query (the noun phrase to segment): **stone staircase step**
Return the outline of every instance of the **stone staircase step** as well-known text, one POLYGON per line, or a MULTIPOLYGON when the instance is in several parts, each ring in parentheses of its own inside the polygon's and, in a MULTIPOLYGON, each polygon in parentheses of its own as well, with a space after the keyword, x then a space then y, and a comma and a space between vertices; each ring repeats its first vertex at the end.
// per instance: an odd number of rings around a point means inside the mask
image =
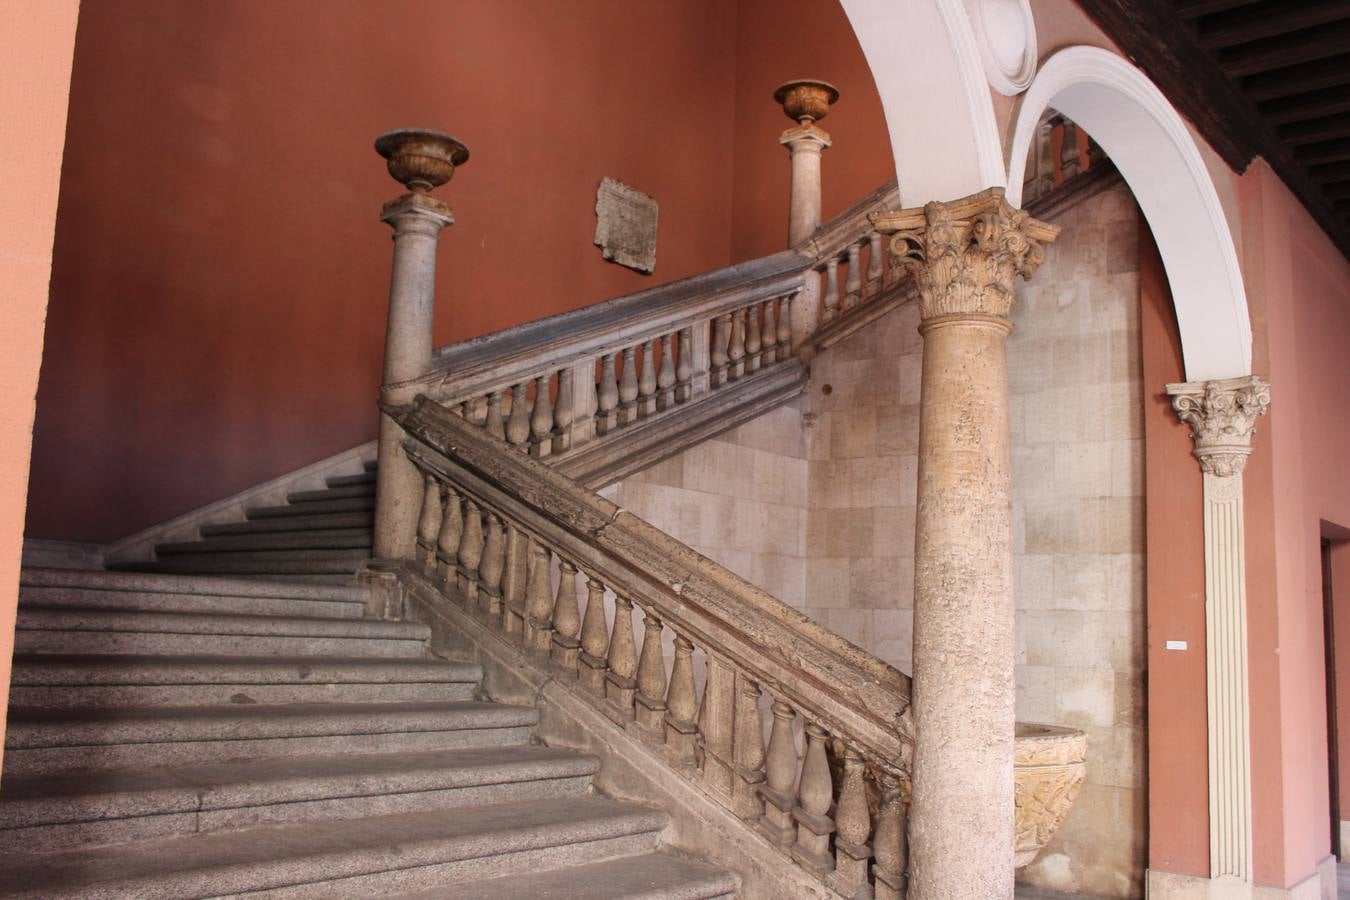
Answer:
POLYGON ((372 470, 368 470, 361 473, 353 475, 337 476, 327 478, 325 482, 328 487, 341 487, 360 484, 367 484, 374 485, 377 481, 377 473, 372 470))
POLYGON ((373 542, 373 533, 369 528, 349 528, 312 531, 248 534, 213 537, 197 541, 156 544, 155 551, 158 557, 175 554, 231 552, 267 550, 326 549, 363 549, 368 554, 373 542))
POLYGON ((242 831, 168 838, 100 848, 0 856, 0 867, 10 888, 3 896, 36 898, 133 896, 143 898, 215 896, 267 891, 274 897, 364 898, 393 891, 442 890, 442 896, 457 896, 448 886, 564 865, 575 866, 651 851, 667 819, 663 813, 599 798, 566 798, 468 808, 450 815, 437 811, 263 827, 242 831))
POLYGON ((363 467, 366 472, 373 473, 377 471, 378 467, 378 459, 370 459, 372 460, 367 460, 363 463, 363 467))
POLYGON ((17 773, 47 774, 74 769, 201 764, 207 762, 340 753, 419 752, 525 744, 539 715, 534 708, 468 701, 406 703, 360 703, 55 709, 11 707, 4 760, 5 776, 17 773))
POLYGON ((477 665, 416 659, 317 657, 199 656, 22 654, 15 657, 10 697, 13 706, 58 708, 148 706, 187 706, 243 704, 418 702, 472 699, 482 672, 477 665))
POLYGON ((196 576, 191 577, 148 573, 93 570, 26 568, 21 571, 20 585, 26 587, 138 591, 190 596, 201 594, 241 597, 271 597, 364 603, 368 596, 368 588, 353 586, 342 588, 299 586, 287 583, 269 583, 264 581, 196 576))
POLYGON ((369 496, 316 500, 300 504, 275 506, 249 507, 245 510, 246 517, 251 519, 297 517, 325 513, 332 513, 374 510, 375 500, 373 494, 369 496))
MULTIPOLYGON (((604 900, 731 900, 739 888, 739 879, 731 872, 666 853, 659 852, 594 863, 477 881, 456 886, 454 900, 604 900)), ((433 889, 394 897, 389 900, 444 900, 444 890, 433 889)))
POLYGON ((289 504, 302 504, 319 501, 352 498, 375 497, 375 487, 374 482, 349 485, 344 485, 335 487, 331 486, 321 489, 291 492, 286 496, 289 504))
POLYGON ((354 576, 370 556, 370 549, 349 549, 333 551, 280 551, 274 552, 252 551, 237 553, 174 554, 156 561, 135 564, 135 569, 160 573, 191 575, 225 575, 242 578, 252 575, 272 577, 290 575, 354 576))
POLYGON ((203 538, 229 535, 280 532, 303 532, 334 529, 361 528, 371 529, 374 520, 373 511, 298 515, 291 517, 262 519, 206 525, 199 530, 203 538))
POLYGON ((534 801, 584 794, 599 760, 565 750, 522 746, 423 753, 350 754, 253 760, 163 768, 140 767, 48 775, 7 776, 0 808, 0 844, 11 850, 45 851, 170 836, 250 828, 258 825, 464 808, 488 803, 534 801))
POLYGON ((95 609, 71 609, 30 607, 19 609, 14 648, 19 653, 189 654, 218 655, 293 656, 298 655, 419 657, 430 630, 422 624, 359 619, 95 609))
POLYGON ((326 591, 289 584, 268 584, 262 581, 216 580, 216 586, 201 590, 187 590, 182 577, 143 573, 141 578, 119 573, 94 573, 103 577, 62 584, 60 579, 32 582, 20 580, 20 605, 30 607, 218 613, 358 618, 364 615, 367 595, 366 590, 337 588, 326 591))

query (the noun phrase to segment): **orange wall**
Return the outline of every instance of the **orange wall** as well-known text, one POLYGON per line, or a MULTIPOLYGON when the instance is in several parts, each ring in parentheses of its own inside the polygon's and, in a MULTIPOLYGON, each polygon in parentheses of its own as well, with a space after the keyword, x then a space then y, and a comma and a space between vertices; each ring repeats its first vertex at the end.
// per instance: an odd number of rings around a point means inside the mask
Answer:
POLYGON ((790 175, 788 150, 777 141, 782 131, 793 124, 772 97, 774 87, 792 78, 814 78, 830 82, 840 89, 840 98, 820 125, 831 135, 832 145, 822 157, 822 216, 825 221, 896 176, 886 122, 875 83, 849 23, 836 0, 739 0, 736 52, 736 114, 734 140, 733 230, 731 256, 737 263, 786 248, 790 175))
POLYGON ((5 175, 5 188, 0 193, 0 309, 4 310, 4 327, 0 334, 0 505, 0 749, 2 753, 17 600, 19 561, 29 464, 29 453, 52 258, 52 246, 79 0, 54 0, 36 5, 27 0, 0 0, 0 163, 5 175))
POLYGON ((30 537, 99 541, 114 539, 372 438, 391 248, 378 206, 398 192, 370 145, 387 128, 416 125, 447 129, 469 144, 472 158, 443 191, 460 220, 442 236, 435 340, 452 342, 779 249, 785 245, 789 166, 777 136, 788 122, 770 96, 775 85, 802 72, 838 81, 845 96, 828 122, 838 144, 826 157, 825 214, 831 215, 893 175, 881 106, 858 45, 838 3, 698 0, 676 3, 403 0, 397 15, 365 0, 331 0, 317 16, 313 4, 234 0, 86 0, 79 22, 67 153, 57 230, 49 340, 40 386, 28 531, 30 537), (593 243, 595 186, 607 174, 650 192, 661 204, 657 272, 649 278, 603 262, 593 243))

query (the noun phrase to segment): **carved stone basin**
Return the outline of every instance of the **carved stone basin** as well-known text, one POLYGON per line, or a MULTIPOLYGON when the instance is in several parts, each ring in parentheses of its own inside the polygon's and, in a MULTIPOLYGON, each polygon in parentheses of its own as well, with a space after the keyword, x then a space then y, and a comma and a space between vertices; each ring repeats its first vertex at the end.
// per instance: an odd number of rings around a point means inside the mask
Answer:
POLYGON ((1066 727, 1018 722, 1015 734, 1015 867, 1020 868, 1032 862, 1064 821, 1085 779, 1087 739, 1085 732, 1066 727))

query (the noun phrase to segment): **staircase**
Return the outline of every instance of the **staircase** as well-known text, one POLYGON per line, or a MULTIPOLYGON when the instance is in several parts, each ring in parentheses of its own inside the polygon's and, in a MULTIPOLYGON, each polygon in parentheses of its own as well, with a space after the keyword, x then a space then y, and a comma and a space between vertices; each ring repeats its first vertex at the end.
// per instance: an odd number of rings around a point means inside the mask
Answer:
MULTIPOLYGON (((531 742, 537 709, 482 700, 480 667, 431 657, 426 625, 368 618, 369 588, 151 574, 36 570, 23 572, 0 810, 0 897, 202 897, 241 894, 278 897, 645 898, 677 900, 734 896, 736 876, 662 848, 666 813, 600 796, 591 784, 600 764, 594 756, 531 742)), ((361 511, 327 508, 314 514, 261 516, 255 521, 308 520, 292 531, 242 531, 234 537, 300 533, 361 511)), ((283 552, 266 542, 242 553, 283 552)))

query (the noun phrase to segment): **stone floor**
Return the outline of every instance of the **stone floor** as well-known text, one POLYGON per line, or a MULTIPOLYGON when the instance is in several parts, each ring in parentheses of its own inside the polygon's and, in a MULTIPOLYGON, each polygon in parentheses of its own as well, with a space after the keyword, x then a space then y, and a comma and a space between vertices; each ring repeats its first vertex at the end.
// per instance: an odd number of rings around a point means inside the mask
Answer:
POLYGON ((1100 900, 1090 895, 1068 893, 1039 888, 1019 883, 1016 887, 1014 896, 1016 900, 1100 900))

